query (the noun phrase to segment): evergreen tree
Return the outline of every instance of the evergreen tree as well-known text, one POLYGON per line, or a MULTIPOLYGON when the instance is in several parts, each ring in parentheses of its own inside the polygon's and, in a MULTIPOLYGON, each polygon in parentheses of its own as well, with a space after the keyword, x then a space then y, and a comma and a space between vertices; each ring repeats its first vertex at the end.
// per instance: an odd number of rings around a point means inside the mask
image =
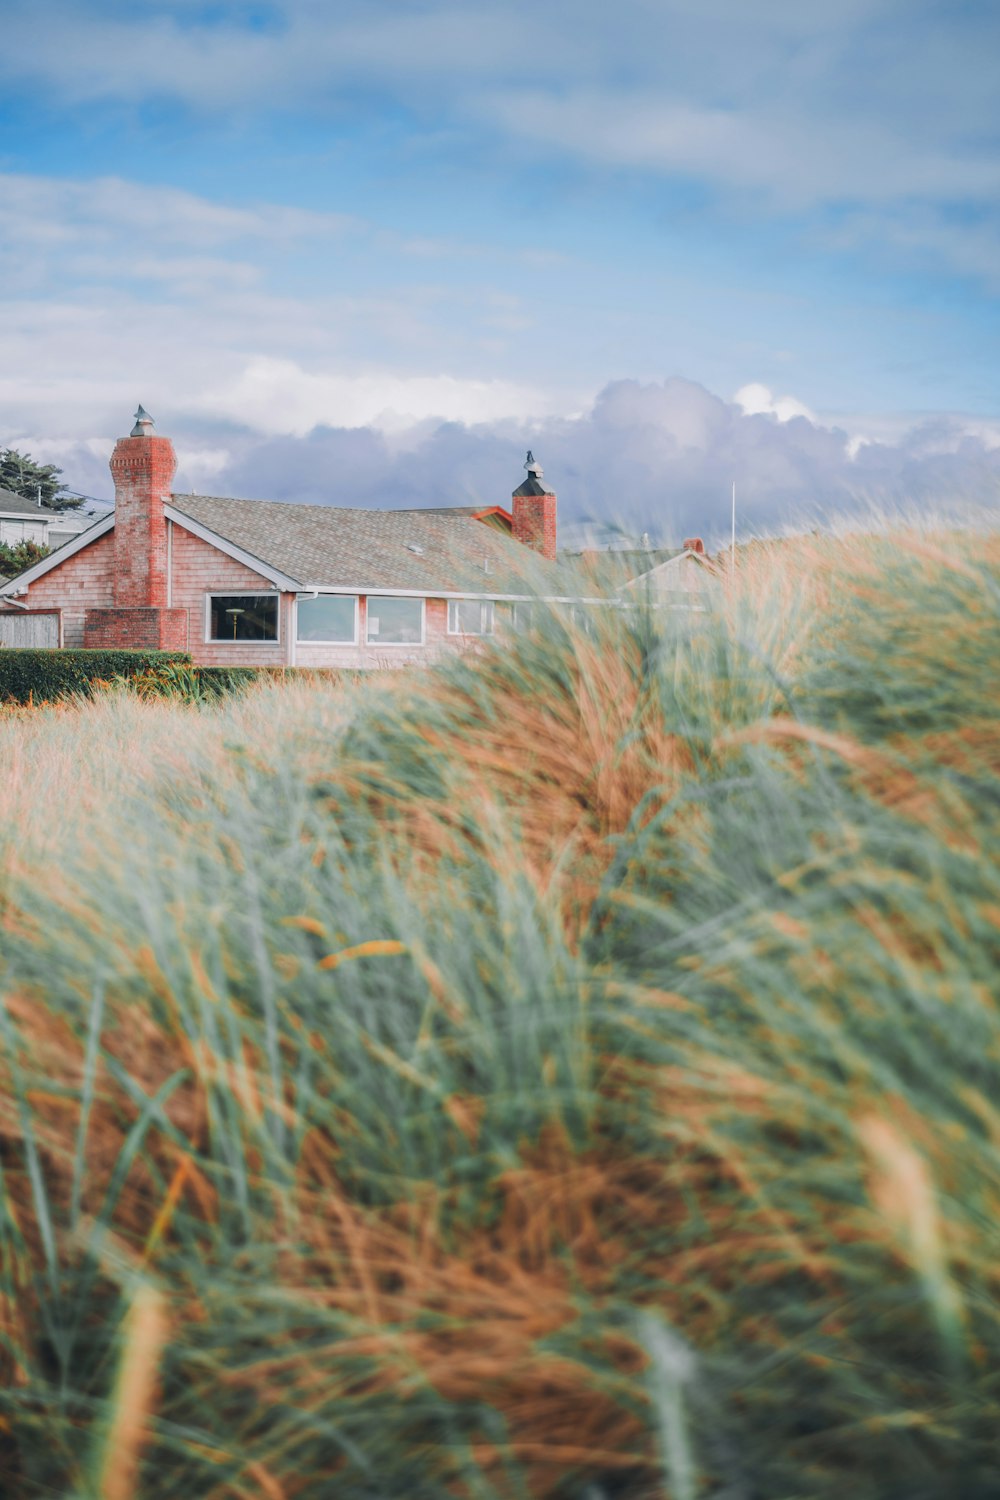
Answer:
POLYGON ((35 502, 40 498, 43 505, 59 511, 80 506, 81 498, 64 493, 61 481, 62 470, 53 464, 41 465, 34 461, 31 457, 12 448, 0 450, 0 489, 4 489, 35 502))

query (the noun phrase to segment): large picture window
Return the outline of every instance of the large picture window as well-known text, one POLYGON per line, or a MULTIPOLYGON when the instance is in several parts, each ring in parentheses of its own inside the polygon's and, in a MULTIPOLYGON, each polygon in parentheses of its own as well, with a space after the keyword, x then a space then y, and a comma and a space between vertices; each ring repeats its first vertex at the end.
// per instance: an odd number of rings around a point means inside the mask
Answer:
POLYGON ((275 593, 238 595, 233 594, 211 595, 209 601, 209 640, 222 642, 277 642, 278 635, 279 596, 275 593))
POLYGON ((357 637, 357 598, 353 596, 321 595, 313 598, 299 598, 297 606, 297 640, 301 643, 338 643, 355 644, 357 637))
POLYGON ((489 600, 451 600, 448 605, 448 630, 450 634, 488 635, 494 632, 494 603, 489 600))
POLYGON ((374 646, 389 644, 423 644, 424 600, 419 598, 395 597, 369 597, 367 603, 367 644, 374 646))

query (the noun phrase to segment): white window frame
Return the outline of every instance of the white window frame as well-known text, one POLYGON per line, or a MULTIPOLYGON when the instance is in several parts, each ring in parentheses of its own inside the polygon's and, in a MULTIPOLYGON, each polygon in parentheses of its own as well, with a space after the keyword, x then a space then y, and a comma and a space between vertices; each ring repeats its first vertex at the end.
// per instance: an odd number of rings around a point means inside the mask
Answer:
POLYGON ((281 594, 276 590, 264 590, 247 588, 239 590, 211 590, 205 594, 204 638, 206 643, 226 645, 232 648, 278 648, 282 643, 282 621, 281 594), (227 597, 275 599, 277 603, 276 636, 275 640, 242 640, 223 637, 219 638, 211 636, 212 600, 227 597))
POLYGON ((370 639, 368 623, 372 613, 377 614, 378 599, 402 599, 411 600, 415 597, 410 594, 392 594, 388 593, 375 595, 371 594, 366 595, 365 626, 365 645, 367 649, 388 650, 412 649, 426 645, 426 596, 417 596, 416 601, 421 605, 420 618, 421 628, 419 641, 395 642, 370 639), (373 602, 376 608, 372 609, 373 602))
POLYGON ((476 638, 484 638, 492 636, 496 633, 496 616, 495 601, 491 599, 448 599, 447 635, 460 636, 468 636, 476 638), (488 628, 475 631, 458 629, 457 624, 453 627, 453 611, 456 621, 461 606, 477 602, 480 604, 481 613, 480 618, 482 626, 482 613, 488 609, 488 628))
POLYGON ((331 591, 318 590, 314 593, 297 595, 296 606, 295 639, 296 645, 308 648, 314 646, 357 646, 359 642, 360 616, 360 595, 347 596, 331 591), (345 597, 353 598, 354 610, 353 636, 351 640, 322 640, 318 638, 304 638, 299 635, 298 624, 299 616, 298 611, 301 604, 310 602, 317 598, 343 598, 345 597))

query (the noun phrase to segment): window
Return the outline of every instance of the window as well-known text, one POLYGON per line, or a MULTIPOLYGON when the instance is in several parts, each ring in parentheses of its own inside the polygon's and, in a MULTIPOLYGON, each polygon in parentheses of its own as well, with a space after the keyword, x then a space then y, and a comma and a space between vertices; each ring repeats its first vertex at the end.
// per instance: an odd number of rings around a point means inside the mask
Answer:
POLYGON ((424 600, 419 598, 369 596, 367 603, 367 644, 376 646, 387 644, 423 644, 423 634, 424 600))
POLYGON ((530 633, 537 628, 537 611, 534 602, 517 602, 513 604, 512 620, 514 630, 518 632, 530 633))
POLYGON ((209 639, 213 641, 258 642, 278 642, 278 628, 279 597, 277 593, 240 595, 226 594, 209 596, 209 639))
POLYGON ((488 635, 494 632, 494 603, 489 600, 451 600, 448 606, 448 633, 453 634, 488 635))
POLYGON ((354 644, 357 639, 357 598, 353 596, 319 595, 312 598, 299 598, 297 606, 297 638, 299 642, 343 643, 354 644))

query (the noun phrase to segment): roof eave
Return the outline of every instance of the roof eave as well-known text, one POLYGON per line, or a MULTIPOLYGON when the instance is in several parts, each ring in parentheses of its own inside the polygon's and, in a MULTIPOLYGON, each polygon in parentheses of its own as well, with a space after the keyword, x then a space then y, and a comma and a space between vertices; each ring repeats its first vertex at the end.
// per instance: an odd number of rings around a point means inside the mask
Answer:
POLYGON ((312 594, 320 593, 339 596, 394 597, 451 600, 466 600, 481 599, 504 603, 517 603, 536 602, 557 604, 603 604, 611 601, 600 596, 524 593, 508 593, 495 591, 447 590, 428 585, 419 589, 366 584, 334 585, 313 582, 301 587, 300 591, 312 594))
POLYGON ((512 512, 500 505, 491 505, 473 513, 471 520, 486 521, 493 517, 499 517, 509 526, 513 527, 513 519, 512 512))
POLYGON ((707 565, 707 560, 704 554, 697 553, 690 549, 684 549, 673 557, 656 564, 651 568, 633 577, 626 582, 624 587, 630 588, 657 573, 677 567, 687 559, 692 559, 703 566, 707 565))

